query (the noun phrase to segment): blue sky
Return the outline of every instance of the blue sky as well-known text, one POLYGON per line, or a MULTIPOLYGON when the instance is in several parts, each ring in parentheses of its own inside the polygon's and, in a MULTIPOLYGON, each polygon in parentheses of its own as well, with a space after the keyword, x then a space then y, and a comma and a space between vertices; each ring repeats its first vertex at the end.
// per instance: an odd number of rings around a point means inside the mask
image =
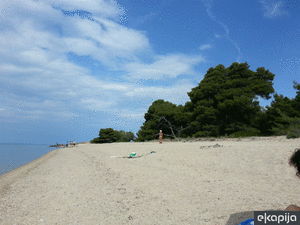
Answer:
MULTIPOLYGON (((42 1, 34 0, 19 1, 3 0, 0 6, 0 88, 1 92, 0 105, 0 142, 35 143, 40 144, 65 143, 69 141, 88 141, 97 136, 101 128, 111 128, 136 133, 145 121, 143 117, 154 100, 161 99, 180 105, 190 100, 187 93, 201 81, 209 68, 222 64, 226 67, 230 66, 233 62, 248 63, 253 71, 260 67, 264 67, 276 75, 273 86, 278 93, 291 98, 295 98, 296 92, 293 88, 293 79, 300 83, 300 33, 299 0, 280 1, 194 0, 187 1, 171 0, 134 1, 130 0, 108 1, 101 0, 59 1, 46 0, 42 1)), ((270 105, 270 100, 259 99, 261 106, 270 105)))

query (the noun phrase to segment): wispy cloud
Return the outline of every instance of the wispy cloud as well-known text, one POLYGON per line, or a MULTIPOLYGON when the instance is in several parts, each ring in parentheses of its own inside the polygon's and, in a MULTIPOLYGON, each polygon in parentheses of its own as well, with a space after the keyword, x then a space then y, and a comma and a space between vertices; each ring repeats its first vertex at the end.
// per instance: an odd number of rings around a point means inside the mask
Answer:
POLYGON ((193 67, 201 62, 205 62, 204 58, 200 56, 189 56, 181 54, 172 54, 174 55, 162 56, 156 56, 156 61, 151 64, 146 64, 137 62, 129 63, 124 66, 124 70, 128 71, 128 75, 132 79, 141 79, 146 80, 151 79, 158 80, 166 76, 170 78, 175 78, 181 75, 195 75, 195 70, 194 72, 193 67))
MULTIPOLYGON (((236 42, 229 37, 229 30, 227 26, 223 23, 221 21, 217 20, 215 16, 212 14, 211 9, 213 1, 214 0, 202 0, 202 1, 204 4, 206 8, 206 12, 207 12, 209 17, 213 20, 220 24, 224 29, 226 33, 226 36, 229 41, 233 43, 238 51, 238 56, 236 61, 239 62, 240 60, 241 55, 242 57, 241 51, 236 42)), ((218 37, 217 35, 214 36, 218 37)))
POLYGON ((212 47, 212 45, 208 44, 204 44, 206 45, 202 45, 200 48, 200 50, 202 50, 211 49, 212 47))
POLYGON ((274 18, 283 15, 288 15, 288 12, 283 9, 283 3, 282 1, 270 3, 271 2, 267 3, 265 2, 267 1, 263 0, 259 2, 262 3, 264 10, 264 17, 270 18, 274 18))
POLYGON ((217 38, 220 38, 221 36, 222 35, 215 34, 216 39, 217 38))
MULTIPOLYGON (((115 1, 95 0, 84 0, 74 1, 70 2, 69 0, 62 0, 56 1, 50 0, 46 0, 42 2, 44 2, 47 7, 52 6, 50 7, 60 8, 66 11, 72 11, 81 10, 86 11, 90 13, 94 16, 99 16, 107 18, 115 19, 117 22, 119 19, 121 14, 122 17, 125 13, 125 12, 124 8, 115 1)), ((36 6, 42 3, 38 2, 37 2, 29 0, 25 2, 31 2, 28 4, 35 4, 35 7, 36 6)))

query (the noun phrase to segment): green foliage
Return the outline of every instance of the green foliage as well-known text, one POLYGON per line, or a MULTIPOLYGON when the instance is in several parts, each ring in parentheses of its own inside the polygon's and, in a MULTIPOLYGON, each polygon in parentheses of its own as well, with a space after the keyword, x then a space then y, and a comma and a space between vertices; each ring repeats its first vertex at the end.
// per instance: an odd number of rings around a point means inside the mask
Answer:
POLYGON ((215 125, 209 125, 207 124, 203 126, 204 130, 203 131, 199 131, 194 135, 192 135, 196 138, 201 137, 209 137, 207 136, 214 137, 218 137, 219 135, 218 127, 215 125))
POLYGON ((242 131, 235 132, 229 135, 228 138, 234 138, 245 137, 260 136, 260 131, 254 128, 249 128, 249 129, 242 131))
POLYGON ((295 138, 299 138, 300 136, 300 130, 291 130, 293 131, 289 131, 287 134, 286 138, 288 139, 295 138))
POLYGON ((295 81, 293 81, 294 85, 293 84, 293 88, 297 90, 296 93, 296 97, 293 99, 293 103, 292 103, 294 107, 294 109, 298 111, 300 114, 300 83, 298 83, 295 81))
POLYGON ((261 108, 258 101, 254 101, 259 96, 267 99, 271 98, 270 94, 274 92, 272 85, 272 81, 275 75, 266 70, 262 67, 257 69, 256 72, 250 71, 247 63, 233 63, 230 67, 226 68, 222 65, 219 65, 214 68, 210 68, 204 78, 197 87, 193 88, 188 94, 191 100, 191 102, 186 103, 185 107, 187 111, 191 112, 191 121, 196 121, 191 123, 193 132, 196 137, 211 136, 217 137, 226 133, 232 133, 245 130, 245 127, 252 127, 257 129, 260 125, 259 121, 261 114, 261 108))
POLYGON ((266 113, 266 109, 262 107, 261 108, 260 112, 258 112, 256 116, 251 125, 251 126, 256 128, 261 131, 261 136, 271 136, 275 133, 271 130, 272 127, 270 123, 269 122, 269 117, 266 113))
POLYGON ((111 128, 107 128, 105 129, 100 129, 99 133, 99 137, 100 143, 111 143, 117 141, 119 138, 118 132, 117 132, 111 128))
POLYGON ((141 141, 152 140, 158 138, 159 130, 163 130, 164 136, 179 136, 184 133, 183 130, 187 127, 189 122, 190 116, 189 112, 186 112, 186 108, 181 105, 177 106, 169 102, 162 100, 157 100, 152 103, 144 117, 146 121, 144 123, 140 130, 138 131, 137 136, 138 136, 137 141, 141 141))
POLYGON ((278 109, 279 114, 283 117, 284 121, 286 121, 289 125, 286 130, 287 139, 294 138, 299 138, 300 136, 300 118, 295 117, 293 118, 290 117, 283 113, 279 110, 278 109))
POLYGON ((99 138, 94 138, 94 139, 89 142, 91 143, 101 143, 99 138))
POLYGON ((116 135, 118 139, 117 138, 117 142, 131 142, 129 141, 134 140, 135 136, 131 131, 127 132, 126 132, 123 130, 119 131, 115 131, 118 133, 116 135))
POLYGON ((111 128, 101 129, 99 133, 99 138, 92 139, 91 143, 124 142, 132 140, 136 142, 150 141, 158 138, 159 130, 162 130, 165 137, 172 139, 191 137, 243 137, 260 136, 283 135, 293 138, 298 136, 300 131, 300 85, 294 81, 294 87, 297 91, 297 95, 294 99, 290 99, 282 95, 274 94, 274 99, 269 107, 263 108, 259 106, 258 97, 266 99, 270 99, 273 92, 273 80, 275 76, 263 67, 257 68, 256 71, 251 71, 247 62, 243 63, 236 62, 227 68, 220 64, 215 67, 209 68, 203 80, 195 87, 191 91, 187 93, 191 101, 186 102, 184 106, 180 105, 179 106, 163 100, 155 100, 144 115, 145 121, 137 134, 137 139, 132 132, 116 131, 111 128))
POLYGON ((281 95, 276 97, 274 102, 271 103, 272 107, 268 107, 268 111, 266 111, 266 115, 268 115, 270 119, 268 120, 271 125, 271 129, 274 135, 286 135, 289 133, 292 135, 296 130, 300 129, 300 118, 298 117, 291 117, 286 114, 292 115, 296 115, 293 113, 293 109, 290 106, 292 105, 288 104, 292 101, 286 97, 283 101, 283 96, 281 95), (282 104, 284 100, 287 104, 282 104))
POLYGON ((286 135, 290 130, 294 129, 298 122, 297 122, 300 118, 300 85, 295 82, 294 88, 298 90, 296 98, 292 99, 292 100, 282 95, 275 94, 274 99, 271 103, 271 106, 266 106, 267 109, 262 117, 265 117, 261 122, 261 127, 262 133, 270 133, 266 131, 271 131, 272 135, 286 135))
POLYGON ((99 137, 92 140, 91 143, 104 143, 123 142, 128 142, 135 139, 135 135, 130 131, 131 132, 126 132, 122 130, 120 131, 114 130, 111 128, 108 128, 104 129, 100 129, 99 133, 99 137))

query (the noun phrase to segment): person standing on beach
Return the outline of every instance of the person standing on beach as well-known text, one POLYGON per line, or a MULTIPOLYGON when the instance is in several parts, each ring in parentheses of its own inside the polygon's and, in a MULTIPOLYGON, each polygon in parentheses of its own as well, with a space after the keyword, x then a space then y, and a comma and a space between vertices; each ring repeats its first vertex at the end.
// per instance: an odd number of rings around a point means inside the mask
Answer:
POLYGON ((163 135, 162 130, 160 130, 159 135, 159 141, 161 145, 162 143, 163 135))

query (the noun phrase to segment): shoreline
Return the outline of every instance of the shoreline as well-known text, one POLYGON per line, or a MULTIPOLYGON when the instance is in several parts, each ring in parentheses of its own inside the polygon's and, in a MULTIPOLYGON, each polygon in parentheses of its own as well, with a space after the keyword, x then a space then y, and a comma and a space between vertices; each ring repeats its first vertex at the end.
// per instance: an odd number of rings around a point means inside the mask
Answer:
POLYGON ((30 172, 37 168, 48 160, 56 155, 59 149, 57 149, 51 151, 36 159, 26 164, 21 166, 1 175, 0 176, 0 197, 2 198, 10 189, 12 184, 28 175, 30 172))
POLYGON ((155 142, 137 142, 102 144, 78 144, 76 148, 64 148, 53 150, 39 158, 27 164, 0 176, 1 205, 0 210, 0 225, 20 223, 25 224, 36 224, 42 221, 46 224, 181 224, 226 224, 232 214, 239 212, 248 212, 272 209, 283 209, 292 204, 300 205, 300 198, 297 189, 300 180, 295 176, 296 170, 288 165, 288 159, 295 149, 300 147, 300 139, 287 139, 283 136, 277 137, 262 137, 258 140, 245 139, 186 142, 166 142, 162 144, 155 142), (128 156, 132 152, 145 156, 138 158, 112 158, 109 156, 128 156), (149 154, 152 150, 156 153, 149 154))

